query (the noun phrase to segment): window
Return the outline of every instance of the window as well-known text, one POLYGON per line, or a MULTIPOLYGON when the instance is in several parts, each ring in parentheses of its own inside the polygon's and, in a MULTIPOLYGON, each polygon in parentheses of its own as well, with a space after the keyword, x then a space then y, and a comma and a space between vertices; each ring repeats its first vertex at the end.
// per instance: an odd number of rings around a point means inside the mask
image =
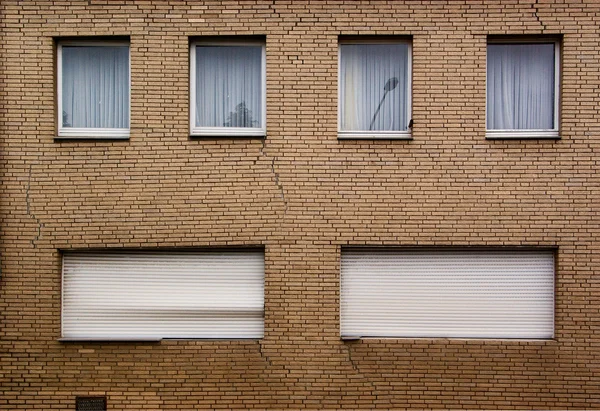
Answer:
POLYGON ((499 41, 488 41, 487 51, 487 138, 531 137, 536 138, 558 138, 559 71, 559 41, 537 41, 515 42, 499 41))
POLYGON ((125 138, 129 137, 130 90, 129 42, 80 42, 63 41, 58 44, 57 52, 58 56, 58 136, 69 138, 74 137, 97 138, 125 138))
POLYGON ((340 64, 339 79, 339 138, 410 138, 411 106, 411 42, 406 40, 390 41, 345 40, 340 42, 339 51, 340 64))
POLYGON ((266 123, 265 48, 264 41, 194 41, 191 45, 191 63, 190 74, 191 80, 190 95, 191 136, 264 136, 266 132, 265 123, 266 123))
POLYGON ((504 251, 445 251, 343 250, 341 261, 341 338, 381 337, 544 339, 552 338, 554 325, 554 252, 545 250, 527 251, 518 250, 504 251))
POLYGON ((264 326, 264 255, 263 251, 158 252, 66 252, 63 256, 62 337, 66 340, 158 340, 166 338, 262 338, 264 326))

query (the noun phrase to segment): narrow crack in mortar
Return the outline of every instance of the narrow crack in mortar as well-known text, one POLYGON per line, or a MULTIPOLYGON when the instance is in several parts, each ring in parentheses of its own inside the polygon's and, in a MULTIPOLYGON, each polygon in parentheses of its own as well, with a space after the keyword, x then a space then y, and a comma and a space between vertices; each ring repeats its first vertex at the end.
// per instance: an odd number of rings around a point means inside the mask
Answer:
POLYGON ((361 372, 358 366, 352 356, 352 350, 350 346, 346 343, 342 343, 341 350, 346 352, 347 359, 356 373, 356 374, 360 376, 363 381, 366 381, 369 385, 371 387, 374 389, 376 388, 374 383, 361 372))
POLYGON ((276 157, 273 157, 271 163, 271 171, 274 176, 275 180, 275 182, 280 191, 280 196, 284 204, 285 211, 287 212, 288 208, 288 204, 286 199, 285 196, 284 188, 280 181, 280 177, 278 172, 276 172, 275 167, 275 165, 276 157))
POLYGON ((270 157, 266 152, 266 139, 262 139, 262 144, 260 148, 260 157, 264 157, 266 159, 271 159, 271 172, 274 177, 275 184, 279 190, 280 194, 280 198, 281 198, 284 204, 284 208, 287 213, 288 208, 288 204, 285 195, 285 191, 283 186, 280 180, 280 175, 275 169, 275 162, 278 157, 270 157))
POLYGON ((26 189, 26 214, 36 221, 37 227, 37 233, 31 241, 33 248, 37 248, 37 243, 41 237, 41 231, 44 225, 41 221, 36 215, 31 212, 31 203, 30 192, 31 188, 32 172, 33 164, 30 164, 28 173, 28 177, 26 189))
POLYGON ((542 28, 542 31, 546 31, 546 26, 542 21, 539 14, 539 0, 536 0, 535 3, 532 3, 532 8, 534 9, 534 13, 536 18, 538 22, 542 28))
POLYGON ((261 341, 257 341, 259 349, 259 354, 260 352, 261 357, 266 363, 270 368, 272 365, 272 364, 267 354, 263 352, 264 348, 261 341))

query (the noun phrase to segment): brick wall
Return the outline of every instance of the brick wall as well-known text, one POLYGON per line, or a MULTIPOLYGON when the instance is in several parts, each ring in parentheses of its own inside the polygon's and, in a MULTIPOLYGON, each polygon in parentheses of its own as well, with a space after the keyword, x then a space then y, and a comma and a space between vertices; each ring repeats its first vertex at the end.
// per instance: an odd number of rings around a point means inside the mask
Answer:
POLYGON ((600 285, 596 273, 600 266, 599 221, 600 79, 600 6, 594 1, 226 1, 3 1, 0 5, 0 150, 1 156, 0 409, 74 409, 75 395, 106 395, 109 409, 146 410, 214 408, 600 408, 600 285), (346 343, 339 339, 339 288, 340 248, 345 245, 396 246, 558 246, 554 341, 411 339, 368 339, 346 343), (159 343, 63 343, 60 339, 61 250, 97 248, 155 248, 234 246, 265 246, 265 337, 259 341, 163 341, 159 343), (189 41, 203 35, 266 35, 267 83, 267 138, 189 138, 189 41), (562 35, 560 140, 485 140, 486 36, 494 34, 562 35), (56 141, 55 40, 63 36, 129 36, 131 55, 131 135, 128 141, 56 141), (413 140, 341 140, 337 139, 337 76, 339 35, 412 35, 413 140))

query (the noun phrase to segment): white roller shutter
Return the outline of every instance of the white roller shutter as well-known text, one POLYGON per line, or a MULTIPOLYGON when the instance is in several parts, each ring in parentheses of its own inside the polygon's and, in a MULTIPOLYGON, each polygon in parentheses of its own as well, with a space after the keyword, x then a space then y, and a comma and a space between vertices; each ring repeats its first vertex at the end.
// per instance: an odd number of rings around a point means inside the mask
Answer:
POLYGON ((341 261, 341 334, 343 338, 370 337, 428 337, 549 339, 553 337, 554 319, 554 255, 552 251, 394 251, 344 250, 341 261))
POLYGON ((233 251, 229 252, 137 252, 65 253, 63 257, 63 281, 62 334, 65 339, 153 339, 172 338, 261 338, 264 330, 264 253, 260 251, 233 251))

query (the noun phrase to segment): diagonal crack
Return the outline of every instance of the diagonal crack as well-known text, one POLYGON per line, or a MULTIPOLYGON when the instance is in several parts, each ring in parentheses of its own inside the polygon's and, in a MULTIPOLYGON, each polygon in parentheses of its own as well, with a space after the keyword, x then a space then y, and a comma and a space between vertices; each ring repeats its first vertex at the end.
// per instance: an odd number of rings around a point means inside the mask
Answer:
POLYGON ((342 343, 341 346, 341 350, 346 352, 348 362, 350 363, 353 369, 361 378, 364 381, 371 387, 375 390, 375 386, 372 380, 365 375, 359 368, 354 359, 352 355, 352 350, 351 343, 342 343))

